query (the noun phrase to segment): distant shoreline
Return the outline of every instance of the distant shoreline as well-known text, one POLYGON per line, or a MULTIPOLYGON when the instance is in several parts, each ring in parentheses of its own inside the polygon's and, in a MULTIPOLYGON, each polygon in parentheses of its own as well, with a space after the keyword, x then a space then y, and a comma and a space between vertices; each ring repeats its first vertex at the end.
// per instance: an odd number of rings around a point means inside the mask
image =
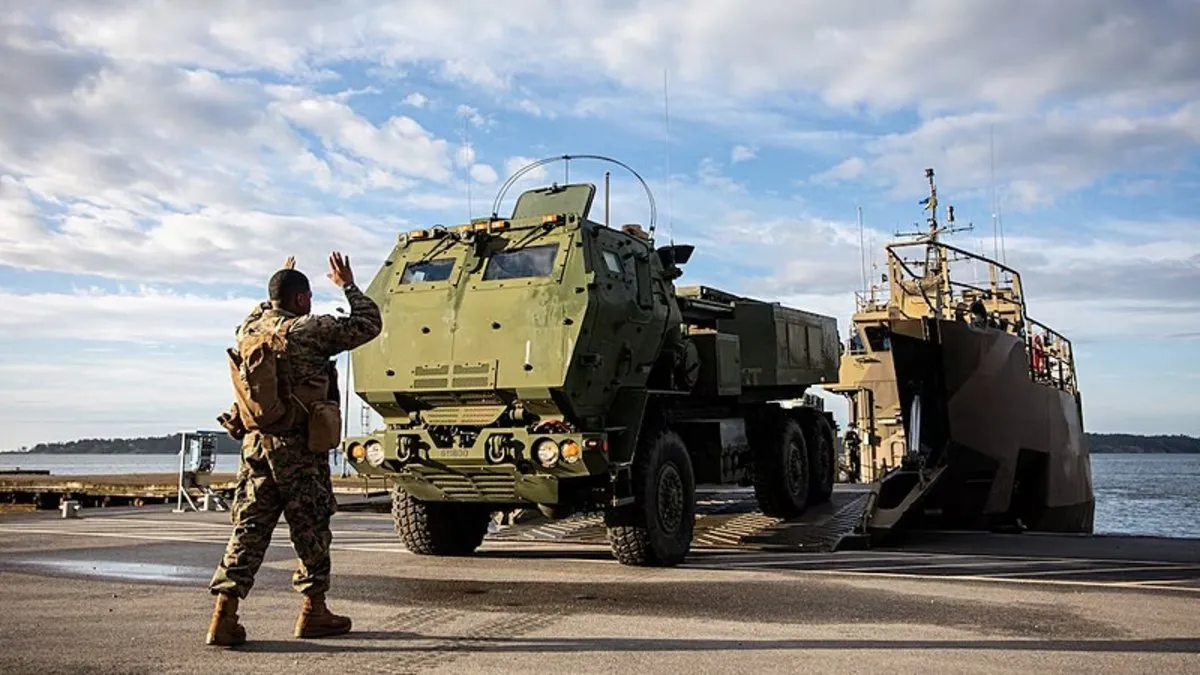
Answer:
MULTIPOLYGON (((181 435, 174 434, 169 436, 135 438, 85 439, 67 442, 41 443, 25 450, 17 449, 6 451, 2 454, 17 454, 22 456, 53 455, 177 455, 180 447, 181 435)), ((1092 454, 1200 454, 1200 438, 1183 435, 1164 435, 1146 436, 1130 434, 1111 434, 1089 433, 1086 438, 1092 454)), ((225 434, 217 434, 217 455, 240 455, 240 443, 225 434)))
MULTIPOLYGON (((73 456, 173 456, 178 455, 178 450, 167 452, 90 452, 68 451, 29 451, 9 450, 0 452, 0 457, 15 456, 29 457, 50 456, 56 457, 73 456)), ((1091 449, 1090 455, 1191 455, 1200 454, 1198 450, 1122 449, 1104 449, 1091 449)), ((241 452, 235 451, 218 451, 217 456, 238 456, 241 452)))

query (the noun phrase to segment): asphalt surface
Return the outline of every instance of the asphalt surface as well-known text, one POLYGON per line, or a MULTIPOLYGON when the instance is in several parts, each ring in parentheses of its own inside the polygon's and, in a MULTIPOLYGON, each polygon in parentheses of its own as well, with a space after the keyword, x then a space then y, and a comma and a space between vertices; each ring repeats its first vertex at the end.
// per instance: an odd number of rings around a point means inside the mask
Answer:
POLYGON ((230 532, 227 513, 172 513, 168 506, 133 509, 86 509, 79 519, 61 519, 55 511, 0 517, 0 673, 324 672, 453 673, 528 672, 956 672, 1200 672, 1200 541, 1128 538, 930 534, 900 549, 814 553, 700 548, 678 569, 643 569, 620 566, 603 546, 558 542, 492 541, 470 558, 430 558, 411 555, 395 540, 387 514, 342 512, 335 517, 333 610, 353 617, 354 633, 338 638, 304 641, 290 637, 300 599, 288 586, 295 560, 282 522, 255 588, 240 610, 251 642, 231 651, 202 644, 213 602, 205 587, 230 532))

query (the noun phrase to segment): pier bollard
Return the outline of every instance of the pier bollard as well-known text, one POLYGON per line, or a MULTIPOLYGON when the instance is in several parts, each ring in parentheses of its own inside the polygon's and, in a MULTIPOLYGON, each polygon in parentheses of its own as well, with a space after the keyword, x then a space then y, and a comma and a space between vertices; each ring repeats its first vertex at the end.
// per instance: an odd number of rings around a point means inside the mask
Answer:
POLYGON ((62 512, 62 518, 79 518, 80 503, 75 500, 66 500, 61 503, 60 508, 62 512))

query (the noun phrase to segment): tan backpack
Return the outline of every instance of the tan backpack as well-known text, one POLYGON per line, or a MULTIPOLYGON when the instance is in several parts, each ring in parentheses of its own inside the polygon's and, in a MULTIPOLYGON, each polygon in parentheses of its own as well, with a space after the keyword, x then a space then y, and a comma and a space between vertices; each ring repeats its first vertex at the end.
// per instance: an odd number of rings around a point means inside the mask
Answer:
POLYGON ((272 323, 261 322, 248 328, 238 336, 237 348, 227 348, 228 362, 240 419, 246 430, 271 434, 286 431, 294 427, 300 420, 288 377, 287 342, 286 331, 294 319, 280 319, 272 323))

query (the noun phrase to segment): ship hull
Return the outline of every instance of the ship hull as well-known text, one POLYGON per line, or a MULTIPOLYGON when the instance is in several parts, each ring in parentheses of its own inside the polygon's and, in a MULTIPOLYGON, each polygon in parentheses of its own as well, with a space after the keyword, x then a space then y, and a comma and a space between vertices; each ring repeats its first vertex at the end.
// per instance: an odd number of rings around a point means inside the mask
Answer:
POLYGON ((927 466, 945 467, 936 482, 909 516, 923 524, 955 528, 993 528, 1017 523, 1033 531, 1092 533, 1094 504, 1089 452, 1083 432, 1081 401, 1077 392, 1033 380, 1023 339, 1006 331, 974 327, 962 321, 919 319, 893 321, 891 328, 895 372, 906 429, 910 427, 913 397, 920 395, 920 439, 927 466))

